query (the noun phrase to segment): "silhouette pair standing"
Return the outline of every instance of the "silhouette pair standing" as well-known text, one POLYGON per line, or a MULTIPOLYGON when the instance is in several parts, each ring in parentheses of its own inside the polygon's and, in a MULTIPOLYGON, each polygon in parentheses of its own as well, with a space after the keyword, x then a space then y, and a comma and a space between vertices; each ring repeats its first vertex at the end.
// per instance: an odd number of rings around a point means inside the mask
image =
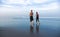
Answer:
MULTIPOLYGON (((34 20, 33 17, 33 10, 31 10, 30 13, 30 30, 33 31, 34 20)), ((39 15, 37 11, 36 13, 36 28, 37 32, 39 28, 39 15)))

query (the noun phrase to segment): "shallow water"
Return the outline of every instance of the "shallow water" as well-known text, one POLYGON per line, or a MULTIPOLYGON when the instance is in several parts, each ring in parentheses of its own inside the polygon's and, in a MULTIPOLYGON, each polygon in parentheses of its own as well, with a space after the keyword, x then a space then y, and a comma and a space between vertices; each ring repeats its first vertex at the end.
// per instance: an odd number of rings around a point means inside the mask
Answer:
POLYGON ((30 27, 30 22, 29 18, 12 18, 14 19, 11 18, 9 19, 0 19, 0 36, 3 37, 60 37, 60 19, 58 18, 40 18, 40 23, 39 27, 37 26, 36 28, 36 22, 34 18, 34 27, 32 27, 34 28, 30 27))

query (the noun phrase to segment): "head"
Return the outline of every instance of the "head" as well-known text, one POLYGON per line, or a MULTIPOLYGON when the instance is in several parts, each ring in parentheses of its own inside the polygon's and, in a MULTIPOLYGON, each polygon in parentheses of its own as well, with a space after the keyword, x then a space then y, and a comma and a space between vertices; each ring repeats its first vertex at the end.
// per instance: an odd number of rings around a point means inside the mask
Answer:
POLYGON ((33 12, 33 10, 30 11, 33 12))
POLYGON ((35 13, 38 14, 38 12, 35 13))

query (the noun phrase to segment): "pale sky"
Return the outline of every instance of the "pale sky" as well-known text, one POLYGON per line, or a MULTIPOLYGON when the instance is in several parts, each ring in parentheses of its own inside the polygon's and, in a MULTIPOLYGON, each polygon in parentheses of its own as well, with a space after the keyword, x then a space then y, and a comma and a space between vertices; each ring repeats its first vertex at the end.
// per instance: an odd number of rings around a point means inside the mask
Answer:
POLYGON ((18 14, 16 15, 20 14, 20 15, 25 13, 26 14, 32 9, 35 11, 37 11, 41 13, 42 17, 43 15, 45 10, 46 15, 48 13, 52 14, 50 13, 58 13, 55 15, 58 15, 60 11, 59 10, 59 6, 60 6, 59 2, 60 2, 59 0, 0 0, 0 16, 7 15, 12 15, 16 14, 14 15, 18 14), (40 12, 40 11, 41 11, 42 12, 40 12))

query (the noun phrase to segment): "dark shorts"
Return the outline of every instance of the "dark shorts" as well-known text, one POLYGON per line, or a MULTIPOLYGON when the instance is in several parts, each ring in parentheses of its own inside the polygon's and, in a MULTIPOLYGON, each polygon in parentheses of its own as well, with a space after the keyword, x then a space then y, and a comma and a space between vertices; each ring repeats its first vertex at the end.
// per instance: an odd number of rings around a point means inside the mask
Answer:
POLYGON ((30 16, 30 22, 33 21, 33 16, 30 16))
POLYGON ((36 22, 40 20, 38 19, 40 18, 36 17, 36 22))

